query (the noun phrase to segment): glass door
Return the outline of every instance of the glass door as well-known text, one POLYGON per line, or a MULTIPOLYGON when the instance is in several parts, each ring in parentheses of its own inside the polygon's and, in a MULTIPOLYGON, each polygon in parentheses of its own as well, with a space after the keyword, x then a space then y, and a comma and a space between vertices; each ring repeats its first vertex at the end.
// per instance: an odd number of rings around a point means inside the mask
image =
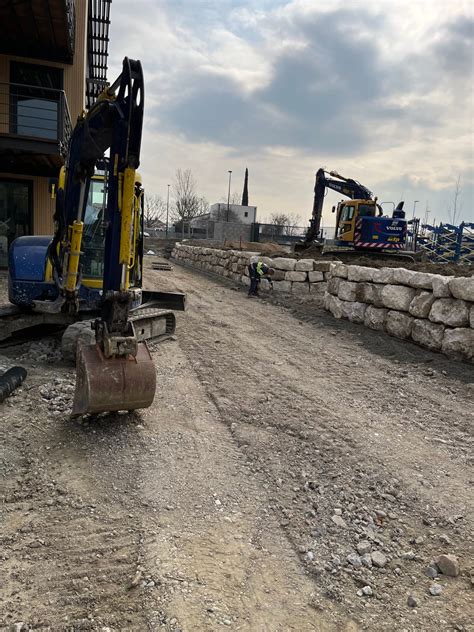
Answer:
POLYGON ((8 263, 8 250, 10 245, 15 238, 19 236, 28 235, 32 234, 32 182, 28 181, 18 181, 0 179, 0 267, 7 267, 8 263))

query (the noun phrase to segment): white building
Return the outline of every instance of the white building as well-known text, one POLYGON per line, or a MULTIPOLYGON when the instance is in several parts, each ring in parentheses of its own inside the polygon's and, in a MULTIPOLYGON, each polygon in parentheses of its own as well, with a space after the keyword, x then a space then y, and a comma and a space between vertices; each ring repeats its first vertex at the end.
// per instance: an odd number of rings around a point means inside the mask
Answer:
POLYGON ((210 219, 213 221, 225 221, 249 224, 255 223, 256 221, 257 206, 244 206, 236 204, 229 204, 229 206, 225 203, 217 203, 210 206, 210 219))

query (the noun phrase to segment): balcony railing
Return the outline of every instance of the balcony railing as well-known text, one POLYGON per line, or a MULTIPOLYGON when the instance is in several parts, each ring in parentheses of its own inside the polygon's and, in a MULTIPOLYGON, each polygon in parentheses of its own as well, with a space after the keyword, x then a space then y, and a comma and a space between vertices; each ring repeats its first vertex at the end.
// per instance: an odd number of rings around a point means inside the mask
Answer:
POLYGON ((21 84, 7 83, 0 83, 0 135, 8 135, 16 138, 21 137, 26 139, 47 141, 57 144, 58 153, 65 156, 72 131, 71 119, 65 93, 61 90, 21 84))

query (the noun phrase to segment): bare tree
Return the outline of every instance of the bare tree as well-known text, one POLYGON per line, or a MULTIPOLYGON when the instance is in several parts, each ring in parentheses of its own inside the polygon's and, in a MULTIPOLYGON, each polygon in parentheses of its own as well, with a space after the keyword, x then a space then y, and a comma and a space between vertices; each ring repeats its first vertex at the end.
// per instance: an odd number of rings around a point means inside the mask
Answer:
MULTIPOLYGON (((229 204, 233 204, 240 205, 241 203, 241 196, 242 195, 235 191, 231 193, 229 199, 229 204)), ((227 196, 221 198, 221 203, 223 203, 227 204, 228 199, 227 196)))
POLYGON ((300 215, 295 213, 293 214, 288 214, 287 218, 288 222, 286 226, 287 235, 292 236, 297 235, 300 231, 298 230, 302 220, 300 215))
POLYGON ((289 217, 287 214, 283 213, 272 213, 270 217, 270 224, 276 225, 279 226, 283 226, 288 225, 289 221, 289 217))
POLYGON ((164 217, 166 210, 166 204, 160 195, 154 194, 145 195, 144 208, 144 223, 146 228, 154 228, 160 220, 164 217))
POLYGON ((204 197, 200 197, 198 201, 199 205, 199 215, 203 215, 209 213, 209 210, 210 206, 208 200, 204 197))
POLYGON ((237 213, 230 208, 227 208, 227 203, 221 203, 218 208, 216 212, 213 212, 213 218, 215 221, 224 222, 226 221, 231 222, 239 222, 239 218, 237 213))
POLYGON ((448 209, 449 216, 450 218, 451 224, 455 225, 458 218, 458 215, 462 209, 462 205, 457 202, 461 193, 461 189, 460 185, 461 175, 459 175, 456 184, 453 196, 453 205, 452 209, 448 209))
POLYGON ((194 178, 190 169, 177 169, 175 175, 175 180, 172 188, 173 192, 174 202, 172 209, 172 214, 182 233, 183 239, 185 232, 185 225, 187 224, 188 233, 190 236, 190 221, 195 217, 200 214, 200 208, 199 199, 196 190, 196 183, 194 178))
POLYGON ((177 220, 186 222, 197 216, 200 212, 200 202, 196 190, 196 183, 190 169, 181 170, 177 169, 173 186, 174 204, 173 209, 174 215, 177 220))

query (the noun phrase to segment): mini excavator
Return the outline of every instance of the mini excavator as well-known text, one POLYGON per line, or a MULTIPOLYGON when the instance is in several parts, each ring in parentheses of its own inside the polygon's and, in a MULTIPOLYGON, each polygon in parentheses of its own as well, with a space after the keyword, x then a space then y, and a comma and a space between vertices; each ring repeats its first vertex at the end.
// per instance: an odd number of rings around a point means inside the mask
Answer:
POLYGON ((141 62, 125 58, 120 76, 106 88, 89 110, 81 115, 72 133, 66 164, 61 170, 56 187, 55 233, 53 237, 33 236, 20 237, 12 243, 9 254, 9 299, 12 305, 0 311, 0 338, 41 323, 75 326, 85 318, 95 332, 95 344, 85 344, 79 340, 75 354, 77 371, 72 415, 145 408, 151 405, 156 391, 156 371, 146 342, 174 332, 175 326, 174 310, 185 310, 185 296, 177 293, 147 292, 142 289, 143 263, 143 190, 138 172, 144 109, 144 84, 141 62))

